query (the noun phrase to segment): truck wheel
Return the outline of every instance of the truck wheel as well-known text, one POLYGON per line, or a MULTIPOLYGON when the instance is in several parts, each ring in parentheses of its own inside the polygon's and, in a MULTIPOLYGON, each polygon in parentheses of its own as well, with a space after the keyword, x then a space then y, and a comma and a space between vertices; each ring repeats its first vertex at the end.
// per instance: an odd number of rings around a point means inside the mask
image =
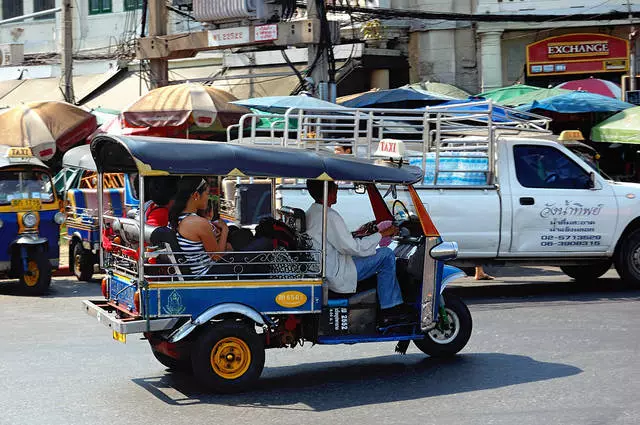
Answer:
POLYGON ((263 340, 252 328, 245 324, 238 322, 225 321, 219 324, 212 324, 209 328, 204 330, 195 341, 191 355, 193 372, 195 376, 206 388, 219 393, 233 393, 248 389, 255 383, 261 374, 264 366, 265 357, 263 340))
POLYGON ((51 265, 50 263, 43 253, 37 252, 31 254, 27 260, 28 273, 22 273, 20 277, 20 282, 23 286, 28 294, 33 295, 41 295, 47 293, 51 283, 51 265))
POLYGON ((566 266, 560 267, 563 272, 570 277, 579 282, 586 282, 597 279, 607 272, 611 268, 612 260, 603 260, 590 265, 570 266, 566 266))
POLYGON ((82 247, 82 242, 76 241, 70 250, 70 259, 69 266, 73 271, 74 274, 79 281, 90 281, 93 275, 94 269, 94 254, 82 247))
POLYGON ((615 258, 615 267, 618 273, 624 282, 634 287, 640 287, 640 229, 632 232, 627 236, 625 238, 621 246, 618 254, 615 258))
POLYGON ((413 341, 417 348, 432 357, 449 357, 454 355, 460 351, 467 343, 471 335, 472 327, 472 317, 467 307, 461 299, 451 294, 444 292, 445 310, 447 314, 448 324, 443 323, 443 319, 441 317, 437 327, 427 332, 424 339, 413 341))
POLYGON ((183 372, 191 372, 192 370, 191 362, 189 358, 183 359, 176 359, 156 350, 155 350, 152 345, 151 349, 154 356, 160 363, 168 368, 168 369, 183 372))

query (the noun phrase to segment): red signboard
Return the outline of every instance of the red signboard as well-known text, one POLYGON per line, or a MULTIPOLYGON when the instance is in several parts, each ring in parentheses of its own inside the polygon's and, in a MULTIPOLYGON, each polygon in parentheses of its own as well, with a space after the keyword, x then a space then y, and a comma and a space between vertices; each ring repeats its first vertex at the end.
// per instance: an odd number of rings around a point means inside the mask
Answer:
POLYGON ((536 76, 592 73, 611 72, 624 72, 628 70, 628 60, 629 48, 627 40, 604 34, 581 33, 558 36, 549 38, 530 44, 526 47, 527 61, 527 76, 536 76))

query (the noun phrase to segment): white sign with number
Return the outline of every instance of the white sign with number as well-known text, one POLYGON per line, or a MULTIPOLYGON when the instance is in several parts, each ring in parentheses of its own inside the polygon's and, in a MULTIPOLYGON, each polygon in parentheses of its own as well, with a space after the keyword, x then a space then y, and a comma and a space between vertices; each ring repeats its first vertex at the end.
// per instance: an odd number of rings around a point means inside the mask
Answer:
POLYGON ((238 27, 236 28, 229 28, 214 30, 210 30, 208 34, 208 43, 209 47, 213 47, 251 43, 249 27, 238 27))

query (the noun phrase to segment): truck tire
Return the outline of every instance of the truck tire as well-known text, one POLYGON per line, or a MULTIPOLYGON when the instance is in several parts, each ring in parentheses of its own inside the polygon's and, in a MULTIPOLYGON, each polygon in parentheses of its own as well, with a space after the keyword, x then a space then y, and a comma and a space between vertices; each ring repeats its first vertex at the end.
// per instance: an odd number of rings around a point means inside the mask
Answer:
POLYGON ((212 324, 199 335, 194 344, 191 354, 193 373, 197 380, 208 389, 220 393, 233 393, 247 390, 253 386, 261 374, 263 369, 265 360, 264 343, 261 336, 257 334, 253 328, 241 322, 225 321, 221 323, 212 324))
POLYGON ((615 258, 615 267, 618 273, 624 282, 629 285, 636 288, 640 287, 640 229, 637 229, 628 234, 624 239, 615 258))
POLYGON ((416 340, 413 341, 419 350, 432 357, 451 357, 460 351, 467 343, 471 335, 472 329, 472 317, 465 303, 458 297, 446 292, 444 293, 445 307, 450 323, 449 329, 442 329, 440 324, 432 330, 427 332, 424 339, 416 340))
POLYGON ((610 269, 612 264, 612 260, 603 260, 590 265, 570 266, 564 266, 560 267, 564 273, 578 282, 588 282, 596 279, 600 277, 610 269))
POLYGON ((165 366, 169 369, 175 371, 186 372, 190 373, 192 370, 191 362, 189 358, 185 359, 176 359, 156 350, 155 350, 152 345, 151 349, 154 356, 161 364, 165 366))
POLYGON ((83 247, 81 242, 75 241, 70 248, 69 261, 69 266, 78 280, 87 282, 91 281, 94 270, 94 254, 83 247))
POLYGON ((20 277, 20 282, 25 290, 30 295, 42 295, 48 292, 51 282, 51 264, 43 253, 39 252, 33 252, 28 256, 27 263, 28 273, 22 273, 20 277))

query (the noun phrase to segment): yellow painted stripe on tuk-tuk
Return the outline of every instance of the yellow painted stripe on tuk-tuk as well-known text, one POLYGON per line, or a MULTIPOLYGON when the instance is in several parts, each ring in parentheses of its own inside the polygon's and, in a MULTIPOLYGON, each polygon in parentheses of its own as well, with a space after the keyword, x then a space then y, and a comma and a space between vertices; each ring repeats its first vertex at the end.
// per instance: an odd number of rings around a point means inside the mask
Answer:
POLYGON ((181 282, 159 283, 149 283, 149 289, 163 289, 186 288, 198 288, 221 287, 267 287, 290 286, 315 286, 322 285, 322 280, 306 280, 284 281, 235 281, 201 281, 181 282))

